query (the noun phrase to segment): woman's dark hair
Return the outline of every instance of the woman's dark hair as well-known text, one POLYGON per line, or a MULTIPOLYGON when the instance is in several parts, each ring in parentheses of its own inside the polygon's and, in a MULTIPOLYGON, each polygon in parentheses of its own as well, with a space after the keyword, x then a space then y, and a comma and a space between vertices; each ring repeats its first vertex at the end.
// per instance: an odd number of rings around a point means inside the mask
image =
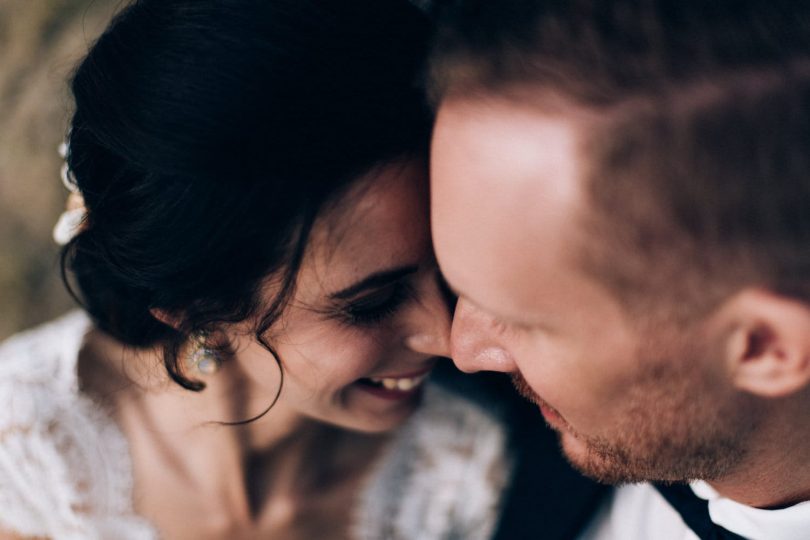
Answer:
POLYGON ((187 378, 178 364, 178 352, 191 333, 215 330, 218 324, 257 318, 256 336, 272 352, 262 336, 282 310, 293 288, 310 229, 319 210, 362 174, 382 162, 425 151, 432 121, 419 82, 430 26, 421 12, 404 0, 138 0, 119 13, 79 65, 71 83, 77 106, 70 126, 68 166, 89 208, 84 228, 62 251, 62 269, 68 285, 100 328, 127 345, 137 347, 163 346, 166 367, 174 380, 188 389, 203 389, 202 383, 187 378), (270 306, 260 300, 260 290, 269 274, 282 274, 282 288, 270 306), (179 316, 176 327, 157 320, 154 309, 179 316))

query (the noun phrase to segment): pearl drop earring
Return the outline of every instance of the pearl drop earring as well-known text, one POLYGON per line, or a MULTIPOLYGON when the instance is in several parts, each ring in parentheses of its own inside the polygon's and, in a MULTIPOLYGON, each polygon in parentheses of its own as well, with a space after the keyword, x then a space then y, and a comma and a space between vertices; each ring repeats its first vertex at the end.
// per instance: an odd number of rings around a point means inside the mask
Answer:
POLYGON ((186 357, 186 363, 188 367, 202 375, 213 375, 220 369, 222 362, 221 355, 216 351, 206 345, 207 334, 199 332, 191 335, 191 348, 186 357))

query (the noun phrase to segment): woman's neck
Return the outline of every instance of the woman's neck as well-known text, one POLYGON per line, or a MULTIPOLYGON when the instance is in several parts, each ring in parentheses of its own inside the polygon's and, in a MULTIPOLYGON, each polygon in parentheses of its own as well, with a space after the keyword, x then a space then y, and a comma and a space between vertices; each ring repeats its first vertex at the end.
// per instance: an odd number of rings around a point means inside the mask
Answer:
POLYGON ((204 390, 197 392, 183 389, 167 375, 162 358, 162 351, 128 348, 98 330, 92 330, 88 335, 79 357, 79 378, 81 390, 115 412, 121 406, 138 406, 149 419, 149 423, 155 431, 166 433, 225 430, 236 432, 245 455, 270 449, 295 434, 308 422, 281 402, 270 408, 272 396, 268 397, 265 389, 256 389, 240 370, 236 362, 225 362, 218 374, 198 377, 207 385, 204 390), (254 419, 241 425, 227 425, 254 419))
POLYGON ((236 536, 235 530, 283 531, 307 506, 307 513, 329 513, 331 508, 345 508, 345 496, 351 496, 383 445, 386 437, 361 435, 309 420, 288 409, 282 399, 259 419, 237 427, 223 423, 254 417, 268 407, 266 395, 253 395, 249 381, 229 362, 215 375, 206 378, 207 389, 194 393, 178 386, 166 375, 159 352, 130 350, 99 331, 91 331, 79 359, 79 379, 82 390, 108 409, 129 443, 135 481, 135 501, 141 501, 137 511, 152 521, 169 537, 174 522, 181 528, 182 517, 199 516, 201 530, 212 531, 212 535, 236 536))

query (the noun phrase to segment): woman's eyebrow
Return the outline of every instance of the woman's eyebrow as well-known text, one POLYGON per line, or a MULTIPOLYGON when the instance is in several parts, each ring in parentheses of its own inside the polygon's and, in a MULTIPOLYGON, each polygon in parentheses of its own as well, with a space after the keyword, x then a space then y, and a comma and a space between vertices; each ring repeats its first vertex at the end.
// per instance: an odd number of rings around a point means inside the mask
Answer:
POLYGON ((332 299, 344 300, 355 296, 361 292, 394 282, 406 276, 417 272, 419 265, 411 265, 375 272, 367 276, 353 284, 328 296, 332 299))

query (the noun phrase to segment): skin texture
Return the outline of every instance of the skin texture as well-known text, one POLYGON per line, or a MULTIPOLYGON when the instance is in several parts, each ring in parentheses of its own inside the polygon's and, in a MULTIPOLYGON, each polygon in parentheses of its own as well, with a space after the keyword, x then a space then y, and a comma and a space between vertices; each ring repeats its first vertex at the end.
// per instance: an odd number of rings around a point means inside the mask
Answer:
MULTIPOLYGON (((387 439, 386 433, 401 424, 419 404, 419 392, 399 400, 384 400, 357 387, 359 378, 403 375, 430 370, 440 356, 448 355, 449 310, 439 288, 428 227, 427 184, 425 166, 417 160, 380 166, 358 181, 351 191, 317 219, 292 302, 267 337, 278 353, 284 372, 283 388, 278 403, 261 419, 237 428, 211 422, 244 420, 267 409, 280 384, 280 370, 272 355, 252 337, 250 321, 222 329, 236 352, 217 373, 203 378, 209 387, 195 395, 170 384, 161 373, 157 353, 125 351, 119 344, 96 332, 89 337, 82 357, 81 374, 85 391, 109 405, 129 442, 134 463, 136 510, 157 525, 166 538, 344 537, 351 513, 345 510, 387 439), (399 286, 407 284, 408 294, 373 322, 346 319, 347 304, 387 301, 399 286), (396 281, 387 280, 338 302, 331 296, 377 272, 408 268, 396 281)), ((268 279, 267 300, 274 294, 273 279, 268 279)))
POLYGON ((789 328, 806 322, 807 308, 763 291, 742 289, 702 319, 679 325, 667 319, 665 310, 639 317, 628 315, 614 294, 581 267, 582 253, 596 239, 585 236, 581 218, 590 210, 582 173, 587 163, 579 150, 589 124, 578 112, 546 108, 494 96, 448 97, 439 109, 432 150, 431 195, 434 243, 439 263, 448 283, 460 296, 452 330, 451 344, 453 361, 464 371, 492 370, 512 374, 519 392, 538 404, 547 422, 560 433, 564 454, 584 473, 609 483, 655 480, 708 479, 723 493, 749 504, 768 506, 784 500, 804 500, 810 479, 787 475, 789 458, 772 440, 791 441, 800 452, 807 450, 806 440, 793 434, 804 429, 798 407, 807 403, 807 338, 788 338, 789 328), (783 482, 764 480, 771 472, 783 482))

